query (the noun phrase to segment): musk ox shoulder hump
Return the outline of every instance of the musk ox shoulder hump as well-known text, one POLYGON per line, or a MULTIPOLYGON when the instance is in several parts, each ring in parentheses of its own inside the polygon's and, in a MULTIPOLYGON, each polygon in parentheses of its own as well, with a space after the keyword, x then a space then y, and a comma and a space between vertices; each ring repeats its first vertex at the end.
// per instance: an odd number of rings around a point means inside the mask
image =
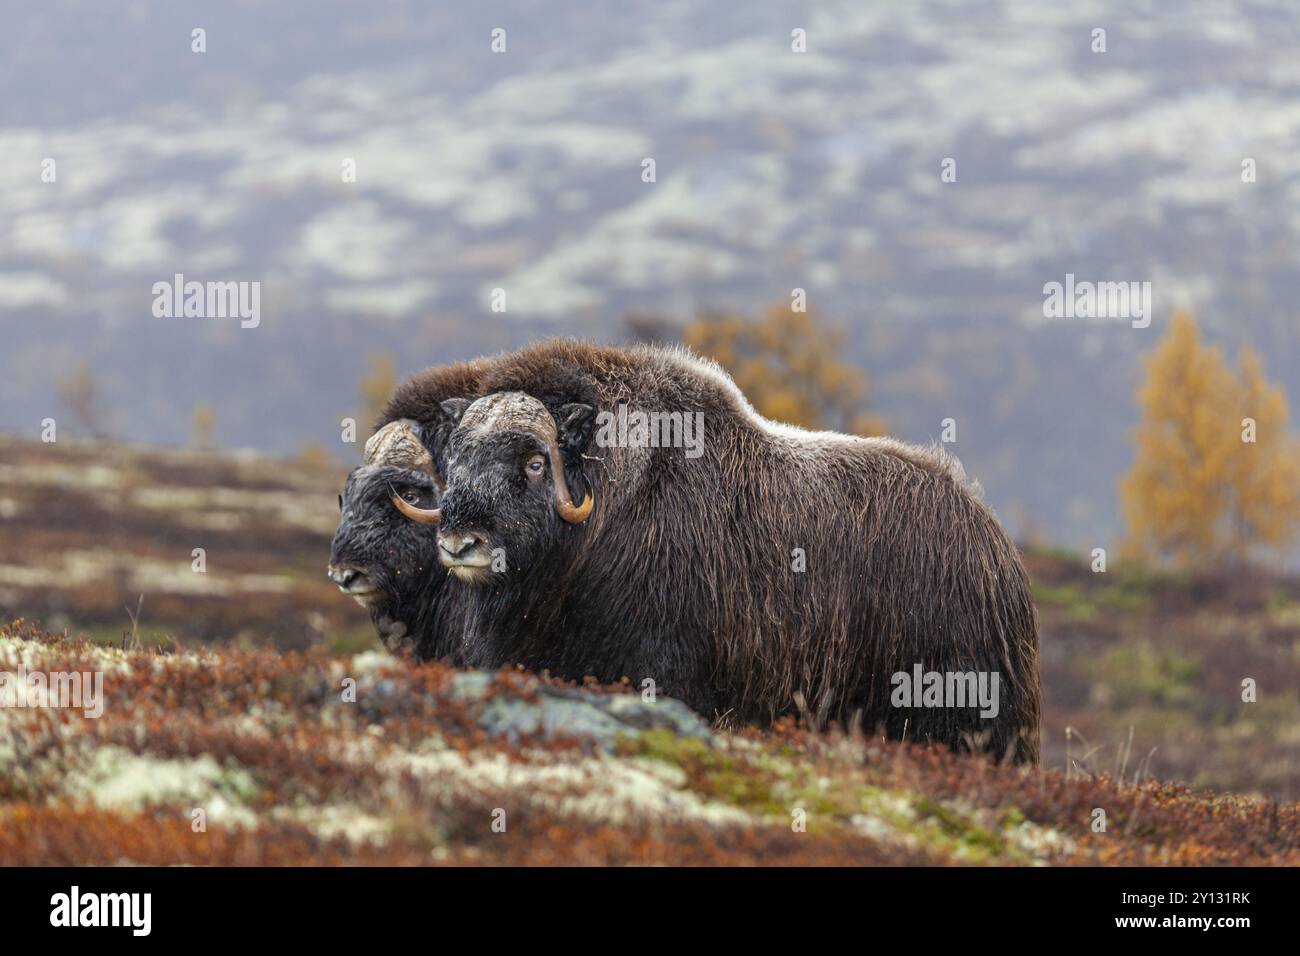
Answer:
POLYGON ((982 489, 977 482, 969 482, 962 463, 956 456, 936 444, 925 447, 884 436, 868 437, 852 436, 832 431, 815 431, 765 418, 752 405, 727 372, 713 360, 697 355, 684 346, 649 346, 660 357, 679 369, 709 380, 728 396, 740 416, 767 434, 793 442, 812 445, 850 443, 869 446, 880 452, 900 459, 931 473, 947 476, 958 485, 966 488, 978 498, 982 498, 982 489))
POLYGON ((964 468, 958 457, 937 445, 923 446, 907 443, 891 437, 880 436, 860 439, 885 452, 933 473, 946 475, 959 485, 965 487, 978 498, 982 498, 983 490, 978 482, 969 481, 964 468))

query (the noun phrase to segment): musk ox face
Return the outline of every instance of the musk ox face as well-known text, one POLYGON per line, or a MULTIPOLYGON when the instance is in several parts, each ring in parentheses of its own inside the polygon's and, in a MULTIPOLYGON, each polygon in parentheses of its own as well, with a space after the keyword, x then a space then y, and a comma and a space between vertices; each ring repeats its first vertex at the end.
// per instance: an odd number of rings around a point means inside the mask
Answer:
POLYGON ((419 590, 421 580, 429 569, 437 567, 437 543, 435 530, 406 519, 393 502, 415 509, 435 509, 441 496, 442 483, 417 423, 404 420, 389 423, 366 442, 363 464, 351 472, 340 500, 340 523, 333 540, 328 575, 344 592, 372 610, 398 607, 419 590))
POLYGON ((434 477, 424 472, 393 465, 361 465, 350 474, 340 498, 340 522, 333 539, 328 574, 341 590, 367 608, 396 607, 415 595, 429 569, 437 569, 437 537, 434 530, 405 518, 391 503, 395 495, 412 507, 429 508, 437 506, 440 496, 434 477))
POLYGON ((457 423, 442 449, 446 485, 439 509, 416 507, 398 497, 393 500, 394 506, 417 523, 438 524, 437 559, 459 580, 475 586, 501 580, 497 575, 525 575, 563 542, 567 528, 586 520, 595 504, 590 493, 586 494, 581 505, 574 505, 565 459, 575 460, 589 441, 594 413, 590 406, 574 403, 560 408, 561 426, 539 400, 522 392, 501 392, 472 401, 456 398, 443 403, 443 411, 457 423))
POLYGON ((470 584, 486 583, 492 575, 495 555, 497 572, 526 574, 538 561, 559 532, 560 519, 557 515, 546 447, 535 436, 520 432, 458 432, 448 445, 448 493, 443 499, 438 537, 438 560, 459 579, 470 584))

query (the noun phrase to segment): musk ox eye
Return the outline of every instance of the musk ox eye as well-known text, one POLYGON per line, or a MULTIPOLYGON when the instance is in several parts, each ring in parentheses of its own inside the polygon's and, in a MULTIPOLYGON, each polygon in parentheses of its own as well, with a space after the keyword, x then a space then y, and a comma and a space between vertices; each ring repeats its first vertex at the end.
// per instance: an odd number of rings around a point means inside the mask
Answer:
POLYGON ((417 490, 407 489, 401 494, 404 500, 411 504, 419 504, 422 496, 417 490))
POLYGON ((540 476, 544 469, 544 458, 541 454, 532 456, 528 461, 525 470, 531 476, 540 476))

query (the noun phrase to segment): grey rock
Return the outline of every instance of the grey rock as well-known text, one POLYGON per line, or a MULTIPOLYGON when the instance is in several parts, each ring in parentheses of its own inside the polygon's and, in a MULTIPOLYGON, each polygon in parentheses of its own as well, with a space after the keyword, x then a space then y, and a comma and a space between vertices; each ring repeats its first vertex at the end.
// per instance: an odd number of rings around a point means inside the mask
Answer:
POLYGON ((552 687, 540 684, 533 688, 536 700, 526 700, 516 696, 494 693, 495 676, 478 670, 457 674, 453 682, 453 697, 467 704, 482 703, 474 719, 490 735, 514 741, 526 736, 541 736, 544 740, 577 739, 591 742, 600 749, 612 750, 619 738, 655 729, 667 730, 679 736, 710 740, 711 734, 707 724, 680 701, 662 697, 648 703, 636 694, 603 694, 579 688, 552 687))

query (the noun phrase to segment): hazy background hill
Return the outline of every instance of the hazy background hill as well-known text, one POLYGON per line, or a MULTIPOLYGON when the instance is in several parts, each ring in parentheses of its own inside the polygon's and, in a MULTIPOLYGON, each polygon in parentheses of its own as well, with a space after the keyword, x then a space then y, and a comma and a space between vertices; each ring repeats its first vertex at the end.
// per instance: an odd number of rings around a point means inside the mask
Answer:
POLYGON ((560 332, 620 340, 627 314, 654 312, 682 321, 707 308, 756 312, 802 287, 825 317, 847 328, 847 355, 870 372, 875 408, 903 438, 933 440, 948 416, 959 422, 958 452, 1013 531, 1075 544, 1108 544, 1118 525, 1114 482, 1128 462, 1139 356, 1154 344, 1175 304, 1192 306, 1211 340, 1255 342, 1272 377, 1300 390, 1295 321, 1300 185, 1300 31, 1289 3, 1072 3, 1068 12, 1033 2, 790 3, 524 4, 274 0, 217 5, 142 0, 114 5, 54 0, 38 5, 4 4, 0 21, 0 428, 35 436, 42 417, 60 414, 56 377, 84 360, 94 370, 113 437, 156 443, 183 443, 196 405, 213 407, 217 442, 291 454, 311 440, 350 460, 356 449, 339 444, 339 418, 358 413, 357 385, 369 351, 395 351, 401 373, 560 332), (1153 325, 1042 318, 1042 285, 1070 273, 1089 279, 1153 282, 1153 325), (152 317, 152 284, 180 271, 189 279, 262 281, 262 324, 152 317), (58 183, 40 181, 42 158, 58 160, 58 183), (508 313, 489 311, 492 288, 507 290, 508 313), (958 182, 939 182, 944 157, 958 160, 958 182), (807 29, 808 53, 790 52, 792 29, 807 29), (207 29, 207 53, 190 52, 192 28, 207 29), (507 53, 489 51, 492 28, 507 30, 507 53), (1242 158, 1256 159, 1258 182, 1241 183, 1242 158), (642 158, 656 159, 657 183, 641 182, 642 158), (1094 27, 1107 30, 1107 53, 1090 51, 1094 27), (356 159, 358 182, 340 182, 343 159, 356 159))

